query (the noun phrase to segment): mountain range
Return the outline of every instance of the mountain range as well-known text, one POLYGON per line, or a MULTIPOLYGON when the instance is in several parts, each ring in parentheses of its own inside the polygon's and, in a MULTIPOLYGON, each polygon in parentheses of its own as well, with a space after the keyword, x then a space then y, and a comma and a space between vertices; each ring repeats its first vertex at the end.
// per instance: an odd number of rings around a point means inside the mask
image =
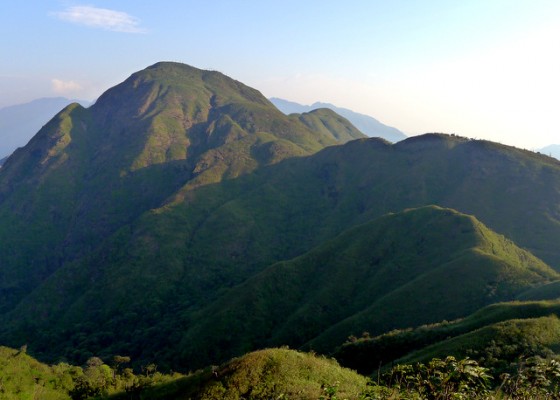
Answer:
POLYGON ((539 310, 558 311, 546 301, 560 297, 560 161, 547 156, 491 142, 435 132, 394 142, 366 136, 344 117, 327 108, 285 115, 258 91, 220 73, 163 61, 131 75, 126 81, 108 90, 89 109, 75 103, 58 112, 24 147, 15 151, 0 170, 0 343, 16 348, 26 345, 29 353, 43 361, 84 363, 92 357, 130 356, 137 367, 155 362, 164 370, 194 371, 262 348, 284 346, 336 355, 342 364, 371 373, 371 367, 360 358, 364 349, 384 349, 382 363, 403 359, 417 360, 470 348, 481 353, 491 345, 475 343, 480 328, 486 338, 499 331, 501 341, 538 339, 534 348, 556 350, 557 337, 534 334, 557 325, 539 310), (521 299, 526 306, 523 312, 503 311, 498 319, 495 308, 513 310, 521 299), (518 338, 506 335, 509 326, 525 333, 518 338))
POLYGON ((385 125, 369 115, 361 114, 345 108, 338 107, 330 103, 316 102, 311 105, 304 105, 294 102, 278 98, 270 98, 269 100, 279 109, 286 114, 299 113, 304 113, 323 108, 330 109, 334 111, 338 114, 346 118, 363 133, 371 137, 380 137, 394 143, 404 139, 407 137, 404 133, 393 127, 385 125))

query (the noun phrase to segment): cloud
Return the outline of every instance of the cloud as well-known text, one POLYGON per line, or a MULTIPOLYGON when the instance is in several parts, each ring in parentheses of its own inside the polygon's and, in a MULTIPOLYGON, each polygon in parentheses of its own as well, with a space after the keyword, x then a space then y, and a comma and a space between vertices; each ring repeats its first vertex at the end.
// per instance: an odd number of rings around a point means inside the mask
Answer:
POLYGON ((144 33, 147 31, 140 27, 140 20, 124 12, 90 6, 72 6, 63 11, 50 13, 52 15, 61 20, 85 26, 118 32, 133 33, 144 33))
POLYGON ((70 80, 71 81, 66 81, 54 78, 51 81, 53 91, 58 94, 62 94, 66 95, 75 93, 80 91, 84 88, 81 85, 74 81, 70 80))

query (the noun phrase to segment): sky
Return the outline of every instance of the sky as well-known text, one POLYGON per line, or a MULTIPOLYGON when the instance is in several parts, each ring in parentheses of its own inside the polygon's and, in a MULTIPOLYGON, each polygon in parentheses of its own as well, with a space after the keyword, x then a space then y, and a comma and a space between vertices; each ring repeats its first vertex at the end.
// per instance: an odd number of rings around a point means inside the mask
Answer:
POLYGON ((3 0, 0 15, 0 107, 23 103, 42 97, 64 96, 77 99, 92 100, 133 73, 159 61, 178 61, 200 68, 216 70, 259 90, 267 97, 277 97, 305 104, 322 101, 369 115, 410 135, 432 132, 452 133, 473 138, 485 139, 532 150, 560 141, 560 0, 324 0, 320 1, 268 0, 90 0, 3 0))

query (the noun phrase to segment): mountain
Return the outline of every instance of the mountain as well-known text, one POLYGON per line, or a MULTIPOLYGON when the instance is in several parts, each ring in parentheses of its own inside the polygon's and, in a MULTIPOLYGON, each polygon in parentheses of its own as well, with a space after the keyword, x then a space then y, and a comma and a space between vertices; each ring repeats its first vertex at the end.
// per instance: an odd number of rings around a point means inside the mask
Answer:
MULTIPOLYGON (((43 127, 25 148, 17 150, 4 164, 0 178, 0 235, 4 244, 0 249, 3 283, 0 308, 8 308, 17 301, 22 290, 30 290, 39 284, 62 264, 89 252, 103 239, 129 223, 144 212, 160 206, 180 189, 215 183, 223 179, 236 177, 263 165, 273 164, 285 158, 310 154, 328 145, 340 143, 336 137, 364 136, 350 126, 339 134, 326 128, 316 133, 296 117, 286 117, 258 92, 221 74, 172 63, 161 63, 133 75, 126 81, 103 94, 91 108, 85 109, 76 103, 68 106, 43 127), (17 238, 12 234, 15 229, 22 233, 17 238)), ((333 117, 333 112, 320 115, 317 119, 333 117)))
POLYGON ((302 283, 281 279, 261 288, 264 308, 271 308, 295 323, 288 327, 265 317, 252 322, 267 331, 275 325, 274 340, 326 349, 366 326, 384 300, 397 309, 412 301, 420 313, 382 321, 378 330, 405 327, 463 316, 490 302, 512 299, 558 277, 534 255, 559 271, 560 203, 560 162, 549 157, 493 143, 440 134, 428 134, 392 144, 380 138, 366 138, 344 118, 329 110, 285 116, 257 91, 219 73, 173 63, 158 63, 134 75, 105 93, 88 110, 77 104, 69 105, 43 127, 29 143, 9 157, 0 172, 0 343, 17 347, 27 343, 32 355, 55 362, 63 358, 80 364, 94 356, 130 355, 140 367, 154 361, 163 369, 188 370, 207 361, 217 364, 267 341, 260 337, 230 335, 251 330, 244 320, 216 309, 251 297, 240 288, 258 289, 253 284, 292 265, 311 276, 307 292, 300 290, 302 283), (384 279, 366 276, 366 265, 379 265, 386 275, 407 260, 421 260, 426 269, 419 275, 410 264, 392 287, 384 279), (473 289, 468 302, 453 296, 444 277, 452 271, 465 274, 456 287, 473 289), (295 285, 294 296, 306 295, 301 310, 292 310, 289 296, 272 295, 283 285, 295 285), (333 282, 346 282, 357 291, 344 294, 344 303, 326 303, 335 290, 333 282), (347 274, 339 272, 335 249, 361 262, 347 274), (333 262, 325 263, 325 277, 311 256, 330 252, 333 262), (471 247, 460 249, 458 226, 465 228, 471 247), (215 323, 220 330, 209 334, 203 327, 213 323, 211 312, 222 318, 215 323), (441 304, 421 303, 431 292, 441 294, 441 304), (388 239, 412 254, 392 252, 388 239), (207 336, 212 340, 197 354, 193 342, 203 343, 207 336), (351 243, 337 242, 340 237, 357 242, 355 255, 351 243), (361 293, 360 282, 378 288, 361 293), (365 244, 366 239, 377 236, 381 241, 365 244), (423 248, 420 238, 434 244, 423 248))
POLYGON ((270 101, 280 110, 286 114, 299 113, 304 113, 319 109, 330 109, 334 111, 338 114, 346 118, 362 132, 371 137, 380 137, 394 143, 405 139, 406 135, 397 129, 383 124, 374 118, 365 114, 361 114, 345 108, 340 108, 328 103, 317 102, 309 106, 277 98, 270 98, 270 101))
POLYGON ((0 159, 0 167, 2 167, 2 166, 5 162, 7 159, 7 157, 0 159))
POLYGON ((552 144, 540 149, 539 150, 540 153, 554 157, 557 159, 560 159, 560 145, 554 144, 552 144))
POLYGON ((0 158, 3 158, 11 154, 16 148, 24 146, 42 126, 46 124, 52 117, 64 107, 74 102, 78 102, 86 107, 90 103, 82 100, 72 100, 62 97, 56 97, 54 98, 41 98, 27 103, 5 107, 0 109, 0 158))

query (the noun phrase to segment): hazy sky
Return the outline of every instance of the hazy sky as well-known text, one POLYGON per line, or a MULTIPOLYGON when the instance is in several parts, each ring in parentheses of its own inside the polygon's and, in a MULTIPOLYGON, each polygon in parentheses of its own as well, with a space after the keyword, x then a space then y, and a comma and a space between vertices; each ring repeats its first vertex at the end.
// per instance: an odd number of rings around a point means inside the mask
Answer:
POLYGON ((40 97, 61 96, 92 100, 136 71, 162 60, 179 61, 201 68, 218 70, 259 90, 267 97, 278 97, 306 104, 323 101, 370 115, 411 135, 428 132, 448 132, 476 138, 483 138, 530 149, 560 142, 560 1, 556 0, 364 0, 360 1, 224 0, 121 0, 105 1, 3 0, 0 15, 0 107, 26 102, 40 97))

